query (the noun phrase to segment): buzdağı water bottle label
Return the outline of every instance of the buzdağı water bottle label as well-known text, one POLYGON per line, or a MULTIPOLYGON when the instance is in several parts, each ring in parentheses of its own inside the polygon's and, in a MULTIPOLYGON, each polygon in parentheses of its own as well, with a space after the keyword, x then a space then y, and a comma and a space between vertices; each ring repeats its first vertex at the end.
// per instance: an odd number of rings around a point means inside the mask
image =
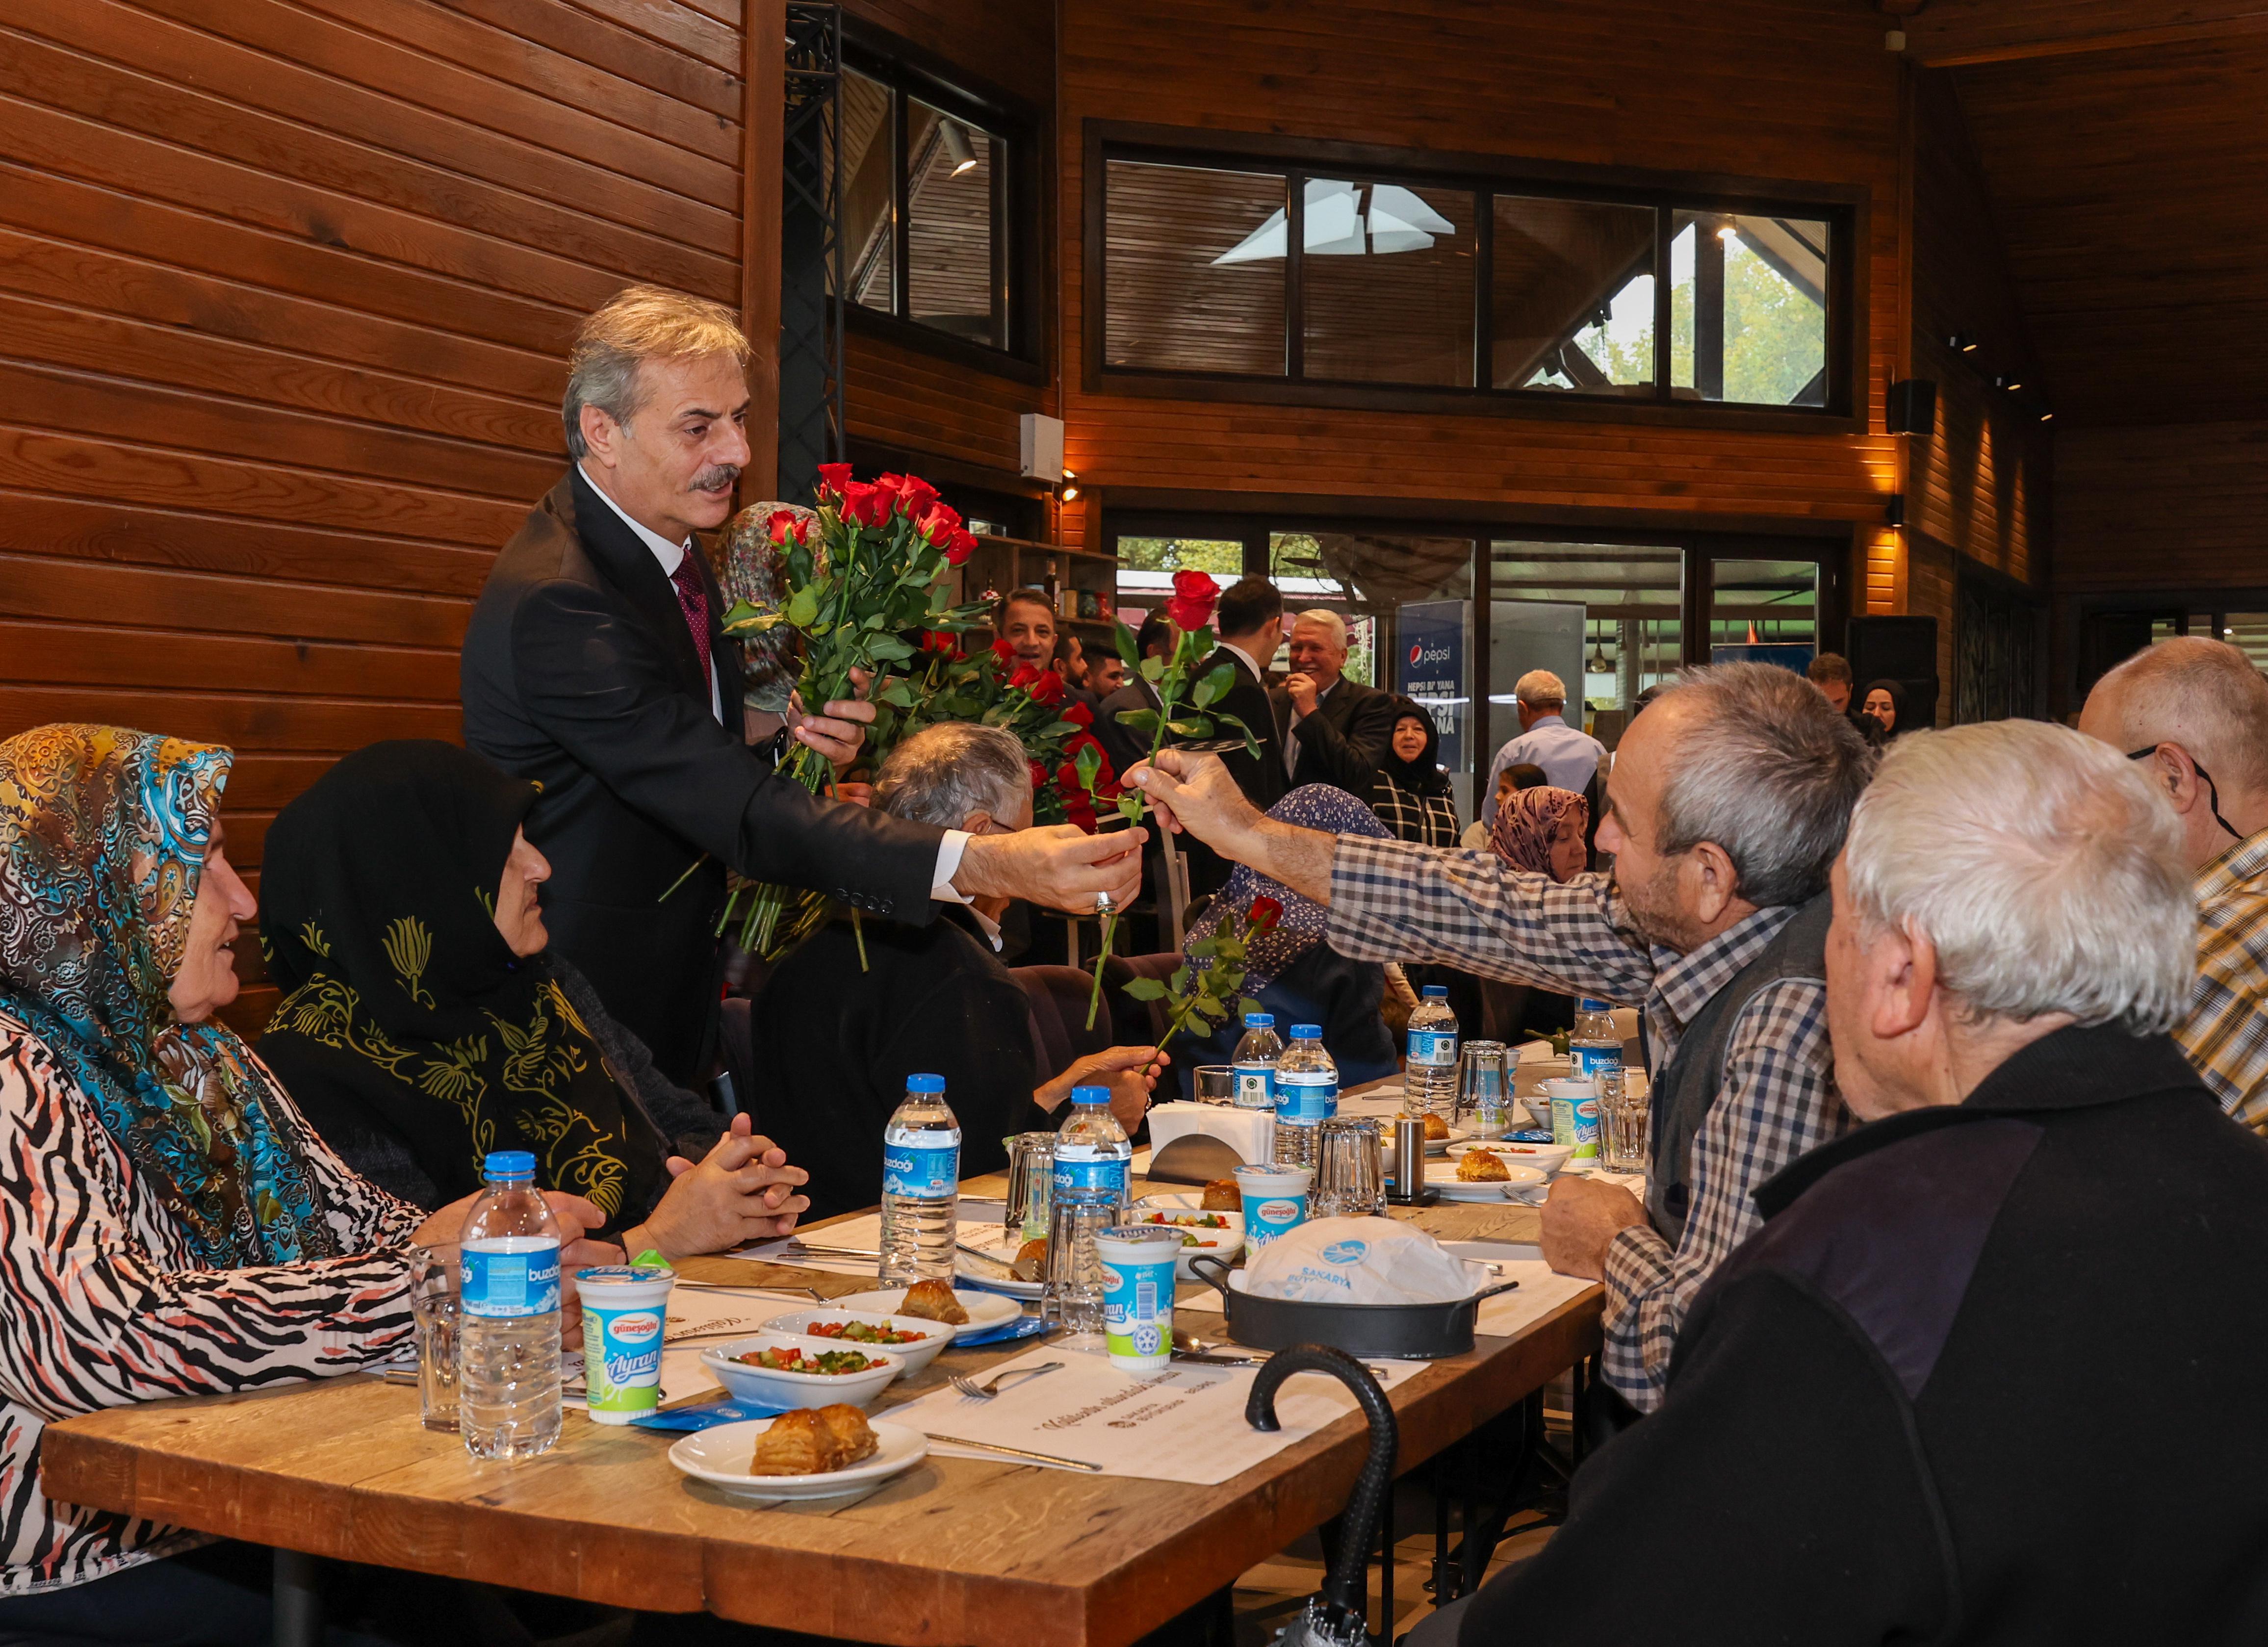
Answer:
POLYGON ((939 1145, 912 1144, 886 1140, 883 1155, 883 1194, 924 1200, 957 1195, 960 1148, 958 1143, 939 1145))
POLYGON ((1408 1063, 1432 1068, 1452 1068, 1456 1064, 1459 1034, 1454 1028, 1447 1031, 1413 1027, 1407 1031, 1408 1063))
POLYGON ((1569 1049, 1574 1077, 1595 1080, 1606 1073, 1618 1071, 1624 1067, 1620 1046, 1608 1047, 1573 1045, 1569 1049))
POLYGON ((1094 1200, 1114 1197, 1123 1204, 1129 1197, 1130 1161, 1123 1157, 1102 1156, 1067 1158, 1064 1146, 1058 1146, 1052 1184, 1055 1195, 1094 1200))
POLYGON ((1322 1121, 1333 1118, 1337 1111, 1338 1084, 1336 1078, 1319 1080, 1285 1074, 1279 1069, 1278 1075, 1278 1120, 1282 1123, 1307 1127, 1319 1127, 1322 1121))
POLYGON ((515 1319, 555 1312, 560 1308, 559 1243, 521 1237, 466 1244, 461 1253, 461 1307, 463 1314, 486 1319, 515 1319))

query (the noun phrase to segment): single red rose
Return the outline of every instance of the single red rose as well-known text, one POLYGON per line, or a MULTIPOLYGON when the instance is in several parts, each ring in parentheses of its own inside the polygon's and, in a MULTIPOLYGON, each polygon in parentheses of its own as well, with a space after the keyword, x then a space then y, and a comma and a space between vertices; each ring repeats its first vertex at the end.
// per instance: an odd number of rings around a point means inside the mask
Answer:
POLYGON ((1027 767, 1035 791, 1046 788, 1050 781, 1047 769, 1039 761, 1027 757, 1027 767))
POLYGON ((1063 702, 1064 695, 1064 683, 1057 673, 1052 669, 1036 673, 1029 684, 1030 694, 1035 702, 1044 706, 1053 706, 1063 702))
POLYGON ((1175 596, 1184 599, 1209 598, 1217 600, 1220 591, 1217 581, 1209 574, 1200 570, 1182 569, 1174 574, 1174 592, 1175 596))
POLYGON ((1073 702, 1064 706, 1062 712, 1062 717, 1082 728, 1091 727, 1093 721, 1093 712, 1083 703, 1073 702))
POLYGON ((933 544, 942 548, 949 547, 954 533, 961 527, 961 517, 951 506, 935 499, 934 495, 920 511, 908 511, 909 518, 912 519, 917 531, 933 544))
MULTIPOLYGON (((1007 680, 1006 685, 1010 689, 1034 690, 1041 677, 1039 671, 1028 664, 1019 664, 1007 680)), ((1009 656, 1012 658, 1012 648, 1009 656)), ((1009 661, 1005 657, 1003 662, 1009 661)))
POLYGON ((873 484, 851 482, 844 493, 842 510, 843 516, 857 525, 870 527, 880 527, 887 525, 892 511, 894 496, 873 484))
POLYGON ((1211 576, 1200 570, 1183 569, 1174 575, 1174 593, 1164 605, 1169 621, 1187 633, 1210 627, 1219 597, 1219 586, 1211 576))
POLYGON ((999 665, 1005 667, 1013 663, 1015 659, 1014 647, 1005 637, 1000 637, 991 643, 991 652, 999 665))
POLYGON ((774 512, 767 520, 767 534, 775 545, 784 546, 792 540, 799 542, 803 540, 799 518, 790 511, 783 510, 774 512))
POLYGON ((1059 769, 1057 779, 1057 790, 1062 798, 1067 820, 1090 834, 1097 833, 1098 822, 1092 801, 1080 783, 1075 764, 1067 761, 1059 769))
POLYGON ((1065 742, 1065 753, 1075 759, 1083 749, 1092 746, 1095 751, 1099 761, 1094 792, 1100 798, 1116 798, 1121 790, 1109 758, 1098 740, 1089 732, 1082 732, 1072 734, 1065 742))
POLYGON ((930 630, 924 633, 923 644, 925 651, 958 655, 959 651, 958 639, 952 632, 941 630, 930 630))
POLYGON ((950 533, 950 542, 945 552, 945 557, 948 564, 957 567, 965 563, 973 553, 977 544, 976 537, 965 530, 956 529, 950 533))
POLYGON ((846 496, 851 480, 852 466, 847 463, 818 465, 819 482, 818 493, 821 499, 830 495, 839 498, 846 496))
POLYGON ((1253 899, 1248 913, 1248 918, 1261 932, 1271 930, 1280 920, 1283 911, 1279 901, 1270 897, 1260 896, 1253 899))
POLYGON ((917 524, 925 513, 939 503, 936 489, 919 477, 910 475, 884 476, 884 483, 890 486, 897 499, 899 511, 917 524))

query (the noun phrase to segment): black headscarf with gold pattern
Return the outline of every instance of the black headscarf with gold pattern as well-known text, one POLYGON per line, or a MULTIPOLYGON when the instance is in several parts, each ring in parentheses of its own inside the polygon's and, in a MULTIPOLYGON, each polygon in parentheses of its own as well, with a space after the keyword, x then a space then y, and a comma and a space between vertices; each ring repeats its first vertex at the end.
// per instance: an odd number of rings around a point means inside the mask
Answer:
POLYGON ((445 1202, 480 1187, 482 1157, 494 1149, 533 1151, 539 1187, 580 1194, 608 1213, 610 1227, 644 1215, 666 1185, 663 1143, 624 1093, 541 956, 517 959, 494 923, 495 902, 514 835, 535 796, 531 784, 508 777, 476 754, 438 741, 382 742, 348 756, 279 814, 267 836, 260 895, 262 946, 284 997, 261 1043, 261 1053, 316 1125, 342 1112, 401 1138, 445 1202))

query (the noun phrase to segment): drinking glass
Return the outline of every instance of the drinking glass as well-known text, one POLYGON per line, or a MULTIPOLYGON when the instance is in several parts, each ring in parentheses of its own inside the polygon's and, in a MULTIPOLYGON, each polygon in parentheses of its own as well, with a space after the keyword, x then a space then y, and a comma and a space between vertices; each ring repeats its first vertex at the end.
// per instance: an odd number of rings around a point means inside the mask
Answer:
POLYGON ((1042 1318, 1074 1335, 1100 1334, 1103 1327, 1104 1276, 1094 1243, 1098 1232, 1120 1223, 1121 1210, 1113 1199, 1057 1201, 1050 1207, 1046 1276, 1041 1312, 1042 1318))
POLYGON ((1197 1100, 1201 1103, 1229 1105, 1234 1101, 1234 1074, 1231 1065, 1197 1066, 1195 1071, 1195 1091, 1197 1100))
POLYGON ((1047 1236, 1049 1230, 1049 1210, 1057 1135, 1051 1131, 1031 1131, 1007 1138, 1008 1184, 1004 1210, 1004 1239, 1017 1244, 1047 1236))
POLYGON ((1629 1071, 1611 1070, 1599 1075, 1600 1095, 1598 1100, 1601 1141, 1601 1166, 1615 1172, 1645 1172, 1650 1170, 1650 1094, 1642 1074, 1634 1077, 1629 1071))
POLYGON ((1505 1042, 1476 1040, 1467 1043, 1461 1057, 1458 1088, 1452 1124, 1467 1126, 1475 1137, 1484 1140, 1502 1138, 1511 1128, 1511 1065, 1505 1042))
POLYGON ((429 1430, 454 1432, 458 1430, 458 1342, 461 1305, 460 1260, 453 1250, 445 1253, 423 1246, 410 1248, 410 1298, 419 1354, 421 1422, 429 1430))
POLYGON ((1337 1117, 1322 1121, 1319 1130, 1317 1177, 1311 1202, 1311 1215, 1316 1218, 1382 1215, 1385 1204, 1381 1132, 1376 1118, 1337 1117))

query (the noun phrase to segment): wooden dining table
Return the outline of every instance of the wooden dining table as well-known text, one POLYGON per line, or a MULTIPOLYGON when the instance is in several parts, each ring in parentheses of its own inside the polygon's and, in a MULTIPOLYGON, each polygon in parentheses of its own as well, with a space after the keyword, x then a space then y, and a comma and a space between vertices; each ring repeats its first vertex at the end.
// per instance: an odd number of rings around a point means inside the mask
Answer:
MULTIPOLYGON (((571 1408, 560 1443, 540 1459, 512 1463, 473 1460, 454 1435, 422 1427, 417 1390, 362 1373, 250 1393, 145 1403, 74 1417, 46 1429, 40 1466, 48 1496, 293 1552, 533 1590, 630 1609, 693 1613, 876 1643, 1057 1647, 1131 1643, 1233 1584, 1241 1574, 1342 1511, 1369 1446, 1366 1421, 1352 1412, 1222 1484, 1200 1486, 937 1454, 861 1497, 759 1504, 682 1475, 666 1457, 675 1434, 599 1425, 571 1408)), ((1397 1474, 1410 1470, 1531 1395, 1599 1347, 1601 1294, 1594 1286, 1507 1337, 1480 1337, 1470 1353, 1428 1364, 1390 1391, 1400 1430, 1397 1474)), ((1537 1211, 1508 1202, 1394 1211, 1443 1239, 1534 1243, 1537 1211)), ((726 1257, 681 1262, 684 1280, 808 1288, 834 1298, 873 1286, 872 1278, 726 1257)), ((954 1350, 884 1394, 877 1411, 1028 1350, 1027 1342, 954 1350)), ((320 1638, 314 1609, 291 1596, 279 1599, 280 1647, 320 1638)), ((1002 1193, 998 1176, 963 1186, 969 1195, 1002 1193)))

